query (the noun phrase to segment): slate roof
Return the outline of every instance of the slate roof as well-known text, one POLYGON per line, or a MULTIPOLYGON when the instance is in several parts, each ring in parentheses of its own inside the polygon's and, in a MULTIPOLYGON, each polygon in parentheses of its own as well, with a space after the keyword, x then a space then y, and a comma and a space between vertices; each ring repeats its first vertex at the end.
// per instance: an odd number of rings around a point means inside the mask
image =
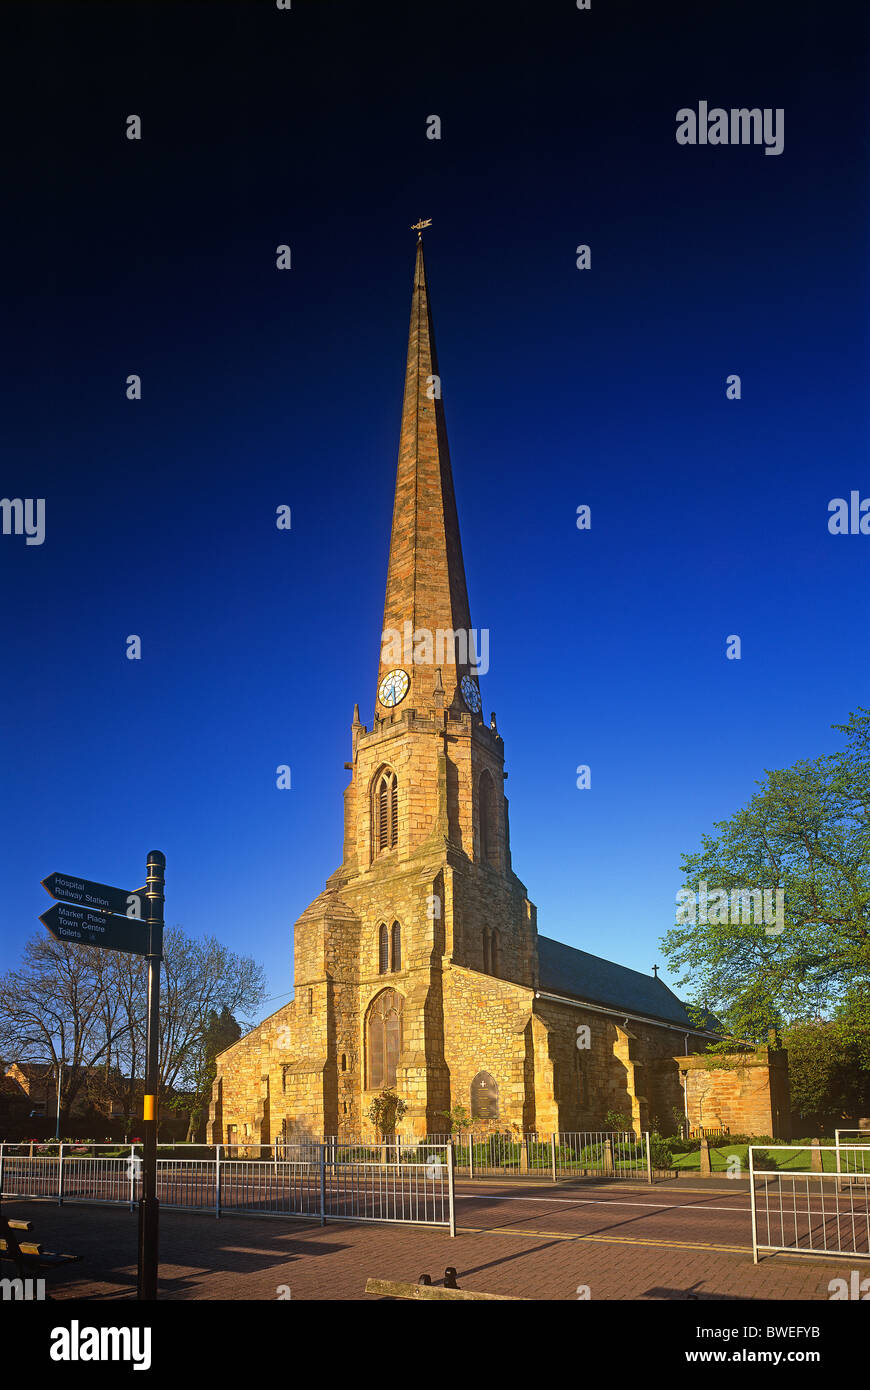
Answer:
MULTIPOLYGON (((570 996, 591 1003, 646 1016, 694 1031, 699 1027, 692 1022, 685 1006, 662 980, 645 974, 546 937, 538 935, 538 950, 541 990, 570 996)), ((705 1019, 706 1028, 721 1032, 721 1026, 711 1013, 705 1019)))

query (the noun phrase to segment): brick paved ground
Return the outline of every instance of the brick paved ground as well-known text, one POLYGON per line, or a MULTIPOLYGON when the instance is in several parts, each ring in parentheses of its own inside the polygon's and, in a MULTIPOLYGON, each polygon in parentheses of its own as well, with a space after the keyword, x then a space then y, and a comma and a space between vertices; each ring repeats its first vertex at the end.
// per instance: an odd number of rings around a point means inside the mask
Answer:
MULTIPOLYGON (((452 1241, 444 1230, 336 1223, 324 1227, 282 1218, 222 1217, 165 1210, 161 1216, 161 1298, 184 1300, 275 1299, 279 1285, 287 1285, 296 1300, 360 1300, 368 1276, 413 1281, 426 1271, 439 1283, 448 1264, 457 1267, 461 1287, 540 1300, 572 1300, 579 1285, 588 1285, 594 1300, 685 1299, 690 1291, 699 1299, 828 1299, 828 1280, 848 1272, 849 1260, 775 1256, 753 1265, 746 1194, 724 1185, 674 1188, 620 1185, 545 1188, 534 1184, 476 1188, 460 1183, 457 1204, 460 1235, 452 1241)), ((101 1301, 134 1297, 136 1274, 136 1217, 118 1208, 6 1201, 4 1213, 30 1219, 45 1247, 82 1254, 82 1262, 49 1276, 52 1297, 101 1301)))

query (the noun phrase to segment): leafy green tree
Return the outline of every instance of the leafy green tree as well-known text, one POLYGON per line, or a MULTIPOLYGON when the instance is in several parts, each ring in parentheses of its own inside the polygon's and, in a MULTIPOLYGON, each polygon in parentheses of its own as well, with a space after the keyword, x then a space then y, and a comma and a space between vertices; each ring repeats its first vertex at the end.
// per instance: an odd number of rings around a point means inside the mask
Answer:
POLYGON ((633 1130, 633 1125, 631 1119, 627 1117, 622 1113, 611 1110, 608 1110, 605 1117, 605 1129, 617 1133, 626 1133, 630 1134, 633 1130))
POLYGON ((758 793, 730 819, 716 824, 717 836, 704 836, 700 849, 682 858, 686 888, 695 892, 702 879, 712 888, 784 890, 784 928, 780 933, 760 923, 679 922, 663 937, 662 948, 673 972, 684 971, 679 985, 691 984, 695 998, 721 1018, 734 1037, 758 1043, 770 1028, 808 1018, 840 1016, 841 1037, 850 1036, 864 1067, 870 1067, 870 747, 870 710, 860 709, 843 725, 832 726, 845 736, 845 746, 836 752, 780 770, 767 772, 758 793))
POLYGON ((368 1112, 369 1118, 374 1125, 380 1137, 385 1140, 394 1134, 396 1127, 404 1117, 407 1109, 406 1102, 399 1097, 391 1088, 384 1088, 379 1095, 373 1098, 368 1112))
POLYGON ((464 1105, 457 1103, 448 1111, 438 1113, 447 1121, 450 1134, 470 1129, 473 1123, 471 1115, 464 1105))
POLYGON ((804 1116, 818 1116, 826 1123, 867 1114, 870 1110, 870 1072, 862 1055, 867 1041, 861 1025, 842 1015, 832 1020, 814 1020, 796 1023, 785 1029, 784 1040, 789 1056, 789 1074, 793 1110, 804 1116))

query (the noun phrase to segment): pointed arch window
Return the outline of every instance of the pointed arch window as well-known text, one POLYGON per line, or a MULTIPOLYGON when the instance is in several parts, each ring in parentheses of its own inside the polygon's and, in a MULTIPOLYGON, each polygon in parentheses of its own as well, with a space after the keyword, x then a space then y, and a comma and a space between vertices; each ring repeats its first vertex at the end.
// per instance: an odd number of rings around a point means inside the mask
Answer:
POLYGON ((373 789, 372 803, 373 847, 376 854, 395 847, 398 840, 398 802, 396 774, 386 767, 376 777, 373 789))
POLYGON ((483 931, 483 972, 497 977, 500 973, 500 949, 499 934, 497 930, 487 927, 483 931))
POLYGON ((390 948, 389 933, 386 924, 381 924, 379 928, 378 938, 378 973, 383 975, 388 973, 389 969, 389 962, 390 948))
POLYGON ((391 963, 392 971, 395 972, 402 970, 401 947, 401 928, 399 922, 395 921, 392 925, 391 938, 391 963))
POLYGON ((481 860, 494 866, 498 866, 497 821, 495 791, 492 777, 488 771, 483 771, 479 781, 479 799, 480 853, 481 860))
POLYGON ((367 1085, 369 1089, 380 1089, 395 1085, 398 1062, 402 1045, 402 1024, 403 998, 395 990, 387 989, 377 996, 369 1008, 366 1025, 367 1055, 367 1085))

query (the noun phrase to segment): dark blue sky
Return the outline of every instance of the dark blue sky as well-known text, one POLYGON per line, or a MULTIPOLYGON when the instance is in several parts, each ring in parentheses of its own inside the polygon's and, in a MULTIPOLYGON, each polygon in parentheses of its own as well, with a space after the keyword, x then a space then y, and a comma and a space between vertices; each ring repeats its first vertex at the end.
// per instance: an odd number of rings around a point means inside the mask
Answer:
POLYGON ((15 113, 3 248, 8 316, 3 495, 46 498, 45 544, 3 535, 3 916, 0 967, 11 967, 49 902, 38 881, 54 869, 135 887, 151 847, 167 853, 167 919, 251 953, 268 967, 270 1011, 292 990, 291 925, 339 862, 352 703, 372 722, 417 217, 433 218, 426 254, 474 625, 491 629, 491 667, 481 690, 505 740, 514 866, 538 906, 540 931, 647 971, 673 918, 681 854, 749 798, 762 772, 836 747, 830 726, 868 698, 868 537, 829 536, 827 501, 870 488, 867 405, 867 30, 859 5, 795 3, 574 4, 416 6, 294 2, 290 13, 269 5, 9 5, 4 80, 15 113), (785 148, 677 146, 676 111, 699 104, 784 108, 785 148), (143 400, 125 400, 127 374, 142 375, 143 400), (142 116, 142 142, 124 139, 128 114, 142 116), (275 270, 278 244, 292 245, 293 270, 275 270), (592 245, 592 270, 575 269, 577 244, 592 245), (578 504, 592 505, 592 531, 575 529, 578 504), (728 374, 741 374, 743 399, 725 400, 728 374), (724 659, 730 633, 743 638, 742 661, 724 659), (289 534, 273 525, 279 504, 293 507, 289 534), (576 790, 577 764, 592 766, 592 790, 576 790), (276 790, 275 769, 290 764, 293 790, 276 790), (131 633, 142 636, 143 660, 124 657, 131 633), (441 116, 442 140, 426 139, 426 116, 441 116))

